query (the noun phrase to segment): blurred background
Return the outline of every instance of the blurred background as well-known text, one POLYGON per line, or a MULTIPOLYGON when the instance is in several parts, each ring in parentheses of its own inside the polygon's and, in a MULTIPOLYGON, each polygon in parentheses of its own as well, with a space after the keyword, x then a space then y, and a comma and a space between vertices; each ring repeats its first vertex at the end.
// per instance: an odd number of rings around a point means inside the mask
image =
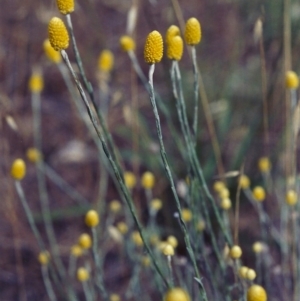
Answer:
MULTIPOLYGON (((249 1, 227 0, 180 1, 160 0, 76 0, 76 6, 72 18, 76 38, 88 78, 93 84, 97 100, 107 111, 107 123, 117 146, 124 169, 133 171, 137 176, 146 170, 151 170, 157 177, 156 194, 168 200, 170 191, 160 160, 153 115, 147 93, 132 67, 128 55, 120 49, 119 38, 127 32, 128 14, 133 5, 137 10, 137 17, 132 33, 136 43, 136 55, 144 72, 148 73, 148 67, 143 60, 143 47, 147 34, 154 29, 164 34, 170 25, 184 26, 184 22, 191 17, 197 17, 202 26, 202 41, 197 47, 197 59, 221 151, 221 160, 226 172, 242 168, 255 182, 260 180, 257 168, 257 159, 265 154, 275 161, 274 171, 282 175, 287 161, 283 136, 286 120, 284 76, 286 70, 284 49, 284 2, 277 0, 255 0, 249 1), (103 49, 110 49, 114 55, 114 67, 108 81, 109 91, 109 104, 101 104, 100 82, 97 68, 98 56, 103 49), (268 107, 268 122, 269 143, 264 138, 262 78, 262 61, 265 65, 266 77, 266 99, 268 107), (263 23, 262 45, 259 37, 255 35, 255 25, 259 18, 263 23), (266 61, 262 60, 262 46, 266 61)), ((54 0, 2 0, 0 12, 0 178, 0 230, 0 299, 4 301, 15 300, 48 300, 40 274, 40 268, 37 260, 38 248, 14 189, 13 181, 9 175, 10 165, 15 158, 25 158, 26 149, 33 146, 33 133, 31 99, 28 82, 33 69, 38 68, 44 76, 44 88, 42 94, 42 119, 43 155, 45 162, 92 204, 96 203, 99 191, 100 172, 96 148, 87 129, 76 111, 57 66, 46 58, 42 45, 47 36, 47 24, 53 16, 61 17, 54 0)), ((50 200, 51 214, 62 255, 67 254, 71 245, 85 228, 82 217, 88 206, 78 206, 55 185, 50 180, 47 184, 50 200)), ((197 151, 205 172, 205 176, 210 186, 219 174, 205 115, 200 100, 199 134, 197 151)), ((173 118, 175 128, 179 130, 169 73, 171 62, 165 57, 156 67, 154 85, 173 118)), ((300 67, 300 1, 291 0, 290 68, 299 73, 300 67)), ((28 162, 27 175, 22 184, 40 230, 44 231, 41 221, 35 167, 28 162)), ((193 83, 192 62, 189 53, 186 48, 180 64, 189 116, 193 116, 193 83)), ((173 139, 165 119, 162 114, 164 136, 169 158, 179 180, 185 178, 187 171, 179 152, 174 146, 173 139)), ((108 277, 117 286, 127 274, 112 264, 108 268, 108 277)), ((164 209, 158 220, 167 227, 172 227, 168 207, 164 209)), ((107 197, 103 202, 119 197, 113 183, 109 181, 107 197)), ((138 186, 133 194, 138 207, 143 211, 142 201, 145 197, 138 186)), ((245 218, 241 224, 241 231, 249 227, 250 219, 245 218)), ((73 63, 74 55, 71 46, 67 51, 73 63)))

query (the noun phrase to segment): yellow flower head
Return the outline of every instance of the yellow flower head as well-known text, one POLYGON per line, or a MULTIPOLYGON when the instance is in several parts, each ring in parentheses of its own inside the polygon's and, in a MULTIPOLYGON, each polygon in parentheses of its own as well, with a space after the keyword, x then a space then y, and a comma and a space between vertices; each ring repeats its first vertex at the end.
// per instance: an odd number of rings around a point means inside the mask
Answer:
POLYGON ((124 222, 118 222, 116 226, 120 233, 124 235, 128 232, 128 227, 126 223, 124 222))
POLYGON ((247 301, 267 301, 267 295, 265 289, 259 285, 254 285, 250 286, 247 292, 247 301))
POLYGON ((124 176, 125 185, 130 189, 134 188, 136 184, 136 179, 135 175, 131 172, 129 171, 125 171, 123 176, 124 176))
POLYGON ((287 71, 286 74, 285 82, 286 86, 286 88, 291 89, 297 89, 299 85, 299 78, 295 72, 293 71, 287 71))
POLYGON ((230 194, 230 192, 228 188, 225 187, 219 191, 219 196, 221 199, 225 198, 229 198, 230 194))
POLYGON ((253 197, 256 201, 260 202, 264 201, 266 197, 266 193, 263 187, 259 186, 257 186, 253 189, 252 193, 253 197))
POLYGON ((41 265, 46 265, 48 264, 50 259, 50 255, 48 251, 44 251, 40 252, 38 256, 38 260, 41 265))
POLYGON ((74 0, 56 0, 58 8, 61 13, 65 15, 70 13, 74 11, 74 0))
POLYGON ((199 21, 195 18, 190 18, 186 23, 185 31, 184 35, 186 43, 189 45, 193 46, 198 44, 201 40, 201 29, 199 21))
POLYGON ((143 245, 143 241, 139 232, 137 231, 133 231, 131 236, 132 240, 137 247, 142 247, 143 245))
POLYGON ((252 250, 257 254, 261 253, 264 249, 264 244, 261 242, 258 241, 256 242, 252 245, 252 250))
POLYGON ((83 249, 89 249, 92 245, 92 240, 89 234, 85 233, 84 233, 80 235, 78 241, 78 245, 83 249))
POLYGON ((41 160, 42 156, 38 149, 34 148, 28 148, 26 152, 26 156, 29 161, 33 163, 35 163, 41 160))
POLYGON ((167 56, 169 59, 178 61, 181 59, 183 52, 183 41, 181 37, 179 36, 174 36, 174 37, 170 39, 169 43, 167 45, 167 56))
POLYGON ((145 189, 152 189, 155 183, 155 178, 153 174, 154 173, 152 173, 148 171, 146 172, 142 175, 141 183, 142 185, 145 189))
POLYGON ((168 290, 164 297, 164 301, 189 301, 191 300, 189 295, 188 292, 183 289, 179 287, 175 287, 168 290))
POLYGON ((192 216, 192 211, 190 209, 184 208, 183 208, 181 212, 182 218, 184 222, 189 222, 192 220, 193 214, 192 216))
POLYGON ((155 30, 148 34, 145 44, 144 49, 144 58, 146 63, 151 64, 159 63, 161 60, 163 56, 163 40, 161 34, 157 31, 155 30))
POLYGON ((117 200, 112 200, 109 205, 109 207, 110 211, 114 213, 118 213, 121 209, 122 207, 121 203, 117 200))
POLYGON ((79 257, 83 254, 83 250, 82 247, 81 247, 78 245, 73 245, 71 248, 71 255, 75 257, 79 257))
POLYGON ((178 241, 176 237, 174 236, 168 236, 167 238, 167 242, 175 249, 178 245, 178 241))
POLYGON ((132 37, 128 36, 129 35, 125 35, 120 38, 120 45, 122 50, 126 52, 135 50, 136 44, 135 46, 135 42, 132 37))
POLYGON ((244 189, 245 189, 249 188, 250 184, 250 180, 248 176, 244 175, 241 175, 239 179, 239 183, 241 188, 244 189))
POLYGON ((65 49, 68 48, 69 44, 69 35, 64 23, 60 18, 54 17, 50 20, 48 27, 48 31, 49 39, 51 45, 56 51, 60 51, 65 49))
POLYGON ((87 226, 93 228, 91 227, 96 227, 99 223, 99 216, 97 212, 98 211, 92 210, 90 210, 86 213, 85 218, 85 223, 87 226))
POLYGON ((249 269, 247 266, 241 266, 238 271, 239 272, 239 276, 244 279, 246 278, 247 273, 249 269))
POLYGON ((172 38, 176 36, 180 36, 180 31, 179 27, 175 25, 171 25, 168 29, 166 33, 165 40, 167 45, 171 43, 172 38))
POLYGON ((152 200, 150 204, 151 209, 155 211, 159 211, 162 207, 162 201, 160 199, 156 198, 152 200))
POLYGON ((151 261, 150 257, 145 255, 146 256, 142 256, 141 261, 142 265, 145 267, 149 267, 151 263, 151 261))
POLYGON ((197 231, 201 232, 205 230, 206 225, 204 220, 200 220, 197 222, 196 229, 197 231))
POLYGON ((114 63, 114 57, 113 53, 109 50, 103 50, 100 54, 98 60, 98 69, 101 71, 105 72, 109 72, 112 70, 114 63))
POLYGON ((236 259, 240 258, 242 254, 242 251, 240 247, 241 246, 235 245, 230 249, 230 256, 232 259, 236 259))
POLYGON ((33 72, 29 80, 28 86, 31 93, 41 93, 42 89, 43 91, 44 83, 43 78, 40 72, 33 72))
POLYGON ((52 47, 50 43, 49 39, 46 39, 43 44, 43 48, 46 55, 49 60, 57 64, 61 62, 61 54, 52 47))
POLYGON ((117 294, 111 294, 109 298, 109 301, 120 301, 121 299, 119 295, 117 294))
POLYGON ((261 157, 258 162, 258 166, 260 171, 263 172, 269 172, 271 168, 271 163, 268 157, 261 157))
POLYGON ((246 273, 246 278, 251 281, 252 281, 256 278, 256 274, 255 270, 252 269, 248 269, 246 273))
POLYGON ((165 243, 167 244, 163 247, 162 251, 165 256, 173 256, 174 254, 174 249, 172 245, 168 243, 165 243))
POLYGON ((229 210, 231 208, 232 204, 230 198, 226 197, 227 198, 222 198, 221 200, 220 207, 224 210, 229 210))
POLYGON ((297 202, 297 194, 295 190, 294 190, 291 189, 287 191, 286 196, 286 203, 290 206, 294 206, 297 202))
POLYGON ((222 189, 226 188, 226 186, 224 182, 220 181, 216 181, 213 186, 213 189, 217 192, 219 193, 222 189))
POLYGON ((26 173, 26 167, 25 163, 23 159, 16 159, 13 163, 11 167, 11 168, 10 172, 12 177, 16 180, 22 180, 24 177, 26 173))
POLYGON ((77 269, 77 277, 78 281, 83 282, 87 281, 89 278, 89 272, 86 268, 82 267, 81 267, 77 269))

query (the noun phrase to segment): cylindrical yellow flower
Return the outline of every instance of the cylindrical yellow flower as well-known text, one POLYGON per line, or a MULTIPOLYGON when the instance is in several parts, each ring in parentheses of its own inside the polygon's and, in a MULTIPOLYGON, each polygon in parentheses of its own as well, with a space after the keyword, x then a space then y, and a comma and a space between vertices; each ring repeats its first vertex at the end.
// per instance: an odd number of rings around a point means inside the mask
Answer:
POLYGON ((221 199, 228 198, 229 198, 230 194, 230 192, 228 188, 225 187, 219 191, 219 196, 221 199))
POLYGON ((74 0, 56 0, 58 8, 61 13, 65 15, 70 13, 74 11, 74 0))
POLYGON ((135 50, 135 42, 132 37, 128 36, 129 35, 125 35, 120 38, 120 45, 122 50, 126 52, 135 50))
POLYGON ((82 247, 81 247, 78 245, 73 245, 71 248, 71 255, 75 257, 79 257, 83 254, 83 250, 82 247))
POLYGON ((128 232, 128 227, 126 223, 124 222, 118 222, 116 226, 120 233, 124 235, 128 232))
POLYGON ((226 197, 227 198, 222 198, 221 200, 220 207, 224 210, 229 210, 231 208, 232 204, 230 198, 226 197))
POLYGON ((192 212, 191 210, 187 208, 183 208, 181 212, 181 215, 184 222, 189 222, 192 220, 193 214, 192 216, 192 212))
POLYGON ((48 30, 49 40, 51 45, 56 51, 60 51, 65 49, 68 48, 69 44, 69 35, 64 23, 61 19, 57 17, 53 17, 50 21, 48 26, 48 30))
POLYGON ((46 39, 43 44, 43 48, 46 55, 49 60, 57 64, 61 62, 61 54, 52 47, 50 43, 49 39, 46 39))
POLYGON ((184 36, 187 44, 193 46, 198 44, 201 40, 201 29, 199 21, 195 18, 191 18, 187 20, 185 30, 184 36))
POLYGON ((213 186, 213 188, 216 192, 220 193, 220 191, 224 189, 225 187, 226 189, 226 186, 224 182, 220 181, 216 181, 213 186))
POLYGON ((166 293, 164 297, 164 301, 189 301, 191 300, 189 295, 188 292, 183 289, 179 287, 176 287, 169 289, 167 293, 166 293))
POLYGON ((235 245, 230 249, 230 257, 233 259, 237 259, 241 257, 242 253, 242 249, 239 247, 241 246, 235 245))
POLYGON ((253 198, 257 201, 261 202, 265 200, 266 196, 266 193, 263 187, 259 186, 256 186, 253 190, 252 192, 253 198))
POLYGON ((109 301, 121 301, 121 299, 119 295, 117 294, 111 294, 109 298, 109 301))
POLYGON ((175 249, 178 245, 178 241, 176 237, 171 235, 172 236, 168 236, 167 238, 167 242, 175 249))
POLYGON ((201 232, 205 230, 206 225, 204 220, 200 220, 197 222, 196 229, 197 231, 201 232))
POLYGON ((163 56, 163 40, 161 34, 157 31, 155 30, 148 34, 145 44, 144 49, 144 58, 146 63, 151 64, 159 63, 161 60, 163 56))
POLYGON ((167 45, 171 42, 172 38, 176 36, 180 36, 180 31, 179 27, 175 25, 171 25, 168 29, 166 33, 165 40, 167 45))
POLYGON ((120 211, 122 207, 121 203, 117 200, 112 200, 109 205, 109 208, 111 212, 116 213, 120 211))
POLYGON ((89 227, 96 227, 99 223, 99 217, 98 213, 94 210, 90 210, 86 213, 85 218, 85 224, 89 227))
POLYGON ((246 274, 246 278, 251 281, 252 281, 256 278, 256 274, 255 270, 251 269, 248 269, 246 274))
POLYGON ((241 266, 238 271, 240 277, 244 279, 246 278, 247 273, 249 269, 247 266, 241 266))
POLYGON ((258 162, 258 166, 260 171, 263 172, 269 172, 271 168, 271 163, 268 157, 261 157, 258 162))
POLYGON ((174 36, 174 37, 170 39, 169 43, 167 45, 167 56, 169 59, 178 61, 181 59, 183 52, 183 41, 181 37, 179 36, 174 36))
POLYGON ((293 71, 287 71, 286 74, 285 82, 286 86, 286 88, 291 89, 297 89, 299 85, 299 78, 297 74, 293 71))
POLYGON ((252 250, 257 254, 261 253, 264 249, 264 244, 258 241, 256 242, 252 245, 252 250))
POLYGON ((43 91, 44 83, 43 78, 40 72, 33 72, 29 80, 28 86, 31 93, 41 93, 42 89, 43 91))
POLYGON ((174 254, 174 249, 172 245, 168 243, 163 247, 162 251, 165 256, 173 256, 174 254))
POLYGON ((297 195, 296 191, 291 189, 292 190, 288 190, 286 194, 286 203, 290 206, 294 206, 297 202, 297 195))
POLYGON ((29 161, 33 163, 35 163, 41 160, 42 156, 38 149, 34 148, 28 148, 26 152, 26 156, 29 161))
POLYGON ((85 249, 89 249, 92 245, 92 240, 89 234, 84 233, 80 235, 78 240, 78 244, 81 248, 85 249))
POLYGON ((132 240, 137 247, 142 247, 143 245, 143 241, 141 236, 139 232, 137 231, 133 231, 131 237, 132 240))
POLYGON ((249 188, 250 184, 250 180, 248 176, 244 175, 241 175, 239 179, 239 183, 241 188, 244 189, 245 189, 249 188))
POLYGON ((80 282, 84 282, 88 280, 89 278, 89 273, 87 269, 83 267, 81 267, 77 269, 77 278, 80 282))
POLYGON ((98 69, 101 71, 105 72, 109 72, 112 70, 114 63, 114 58, 113 53, 109 50, 103 50, 100 54, 98 60, 98 69))
POLYGON ((162 201, 160 199, 156 198, 152 200, 150 204, 151 209, 155 211, 159 211, 162 207, 162 201))
POLYGON ((43 251, 41 252, 40 252, 38 256, 38 260, 41 265, 47 265, 49 263, 50 255, 48 251, 43 251))
POLYGON ((146 172, 142 175, 141 183, 142 185, 145 189, 152 189, 155 183, 155 178, 153 174, 154 173, 152 173, 148 171, 146 172))
POLYGON ((124 176, 125 185, 130 189, 134 188, 134 187, 136 184, 136 179, 135 175, 131 172, 130 171, 126 171, 123 176, 124 176))
POLYGON ((247 301, 267 301, 267 295, 265 289, 259 285, 254 285, 250 286, 247 292, 247 301))
POLYGON ((26 165, 24 161, 24 160, 19 158, 14 161, 11 167, 11 168, 10 172, 12 177, 16 180, 22 180, 24 177, 26 173, 26 165))

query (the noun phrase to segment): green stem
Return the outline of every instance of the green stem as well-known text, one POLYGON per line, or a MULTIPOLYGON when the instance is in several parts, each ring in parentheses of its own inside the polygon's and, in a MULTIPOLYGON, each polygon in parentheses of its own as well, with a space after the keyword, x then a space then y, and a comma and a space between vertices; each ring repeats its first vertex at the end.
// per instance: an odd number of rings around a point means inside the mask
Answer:
POLYGON ((194 102, 194 115, 193 124, 194 138, 195 144, 196 146, 198 131, 198 113, 199 89, 199 76, 198 71, 196 54, 196 50, 195 46, 192 46, 192 59, 193 63, 194 83, 194 97, 195 95, 194 102))
POLYGON ((62 49, 61 54, 74 80, 84 103, 89 116, 95 130, 102 144, 103 150, 106 155, 115 175, 116 179, 119 184, 119 187, 125 199, 142 239, 144 243, 144 245, 152 260, 155 268, 157 272, 160 276, 167 287, 170 287, 169 283, 161 270, 147 241, 145 237, 144 230, 137 216, 134 205, 133 201, 125 184, 122 175, 122 171, 118 163, 117 158, 114 158, 108 148, 107 144, 107 140, 111 139, 109 134, 107 130, 102 116, 99 111, 98 114, 102 128, 103 134, 101 132, 92 111, 83 89, 80 83, 77 78, 75 73, 71 65, 66 52, 62 49), (104 139, 103 133, 106 137, 104 139))
POLYGON ((155 118, 157 133, 159 141, 160 147, 161 156, 165 169, 173 194, 178 212, 179 216, 179 224, 184 236, 184 239, 186 244, 186 248, 191 259, 196 276, 199 280, 199 285, 203 299, 207 300, 206 292, 201 280, 199 271, 197 266, 195 257, 194 252, 191 245, 187 229, 181 215, 181 207, 179 199, 177 193, 175 185, 171 171, 168 161, 164 145, 161 127, 160 123, 160 119, 157 108, 156 103, 154 90, 153 85, 153 76, 155 65, 151 64, 149 71, 149 76, 150 92, 149 94, 155 118))
POLYGON ((37 228, 32 215, 32 212, 29 206, 27 201, 22 187, 20 182, 19 181, 15 181, 15 184, 16 190, 20 199, 27 218, 34 235, 38 243, 40 250, 45 250, 45 246, 41 236, 37 228))

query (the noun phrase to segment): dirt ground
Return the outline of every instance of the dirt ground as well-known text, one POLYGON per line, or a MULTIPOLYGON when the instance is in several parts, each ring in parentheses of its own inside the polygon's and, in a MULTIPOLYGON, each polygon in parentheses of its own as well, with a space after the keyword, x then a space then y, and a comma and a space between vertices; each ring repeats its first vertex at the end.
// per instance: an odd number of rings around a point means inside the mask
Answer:
MULTIPOLYGON (((80 120, 69 98, 68 93, 57 68, 48 61, 43 52, 42 44, 47 36, 47 25, 51 17, 60 16, 54 0, 25 0, 21 2, 16 0, 1 0, 0 16, 0 200, 0 301, 48 300, 41 276, 40 267, 37 261, 38 247, 26 219, 9 172, 12 161, 18 157, 24 158, 26 149, 33 145, 32 111, 28 80, 33 68, 42 68, 45 84, 42 96, 42 119, 43 155, 46 163, 50 166, 87 199, 94 203, 98 196, 100 174, 95 146, 84 125, 80 120), (72 143, 78 143, 81 157, 71 162, 62 155, 72 143)), ((221 100, 224 94, 233 99, 232 109, 250 112, 247 118, 242 114, 229 123, 231 130, 226 138, 220 137, 223 141, 222 156, 227 170, 242 160, 236 157, 237 162, 233 162, 232 155, 239 146, 247 129, 245 124, 254 118, 261 106, 254 105, 255 98, 260 97, 260 88, 256 86, 249 87, 247 83, 256 84, 258 79, 245 77, 241 70, 259 70, 258 49, 253 42, 253 29, 255 21, 262 15, 261 1, 253 1, 252 5, 238 5, 239 1, 205 0, 179 1, 181 8, 179 15, 172 4, 178 1, 160 0, 139 0, 138 5, 138 16, 135 31, 137 57, 142 62, 143 46, 147 33, 155 29, 164 33, 170 25, 194 16, 200 20, 203 32, 203 40, 197 50, 199 61, 210 100, 221 100)), ((100 50, 108 48, 115 54, 115 66, 111 78, 111 93, 113 101, 107 121, 123 157, 123 165, 138 172, 149 168, 149 163, 142 162, 144 145, 139 145, 130 131, 124 130, 124 125, 131 127, 124 115, 124 107, 135 103, 146 121, 151 118, 147 94, 131 68, 128 56, 119 49, 119 37, 126 33, 127 15, 133 1, 125 0, 77 0, 75 12, 71 15, 78 44, 89 79, 97 90, 98 85, 95 67, 100 50), (140 157, 136 160, 133 151, 140 151, 140 157)), ((70 247, 85 228, 82 216, 86 208, 79 207, 55 185, 48 180, 47 184, 57 240, 65 262, 70 247)), ((265 46, 268 72, 273 74, 272 80, 279 89, 278 78, 283 63, 277 60, 282 54, 282 30, 275 32, 282 24, 276 10, 268 0, 265 6, 267 25, 265 46), (272 14, 267 10, 272 8, 272 14)), ((39 229, 44 233, 40 212, 35 167, 29 163, 27 175, 22 183, 30 206, 38 223, 39 229)), ((165 59, 157 68, 155 76, 156 87, 166 99, 170 98, 171 90, 167 87, 169 62, 165 59)), ((260 138, 256 141, 250 141, 245 168, 256 176, 251 168, 262 150, 262 127, 259 121, 256 130, 260 138)), ((280 100, 282 94, 270 89, 268 96, 272 99, 271 108, 276 107, 271 125, 272 131, 276 134, 283 122, 280 100)), ((112 288, 118 287, 127 276, 128 270, 117 269, 112 255, 111 264, 106 267, 108 273, 107 280, 112 288)), ((207 131, 203 131, 200 139, 203 146, 202 158, 208 156, 211 148, 207 131)), ((191 70, 190 59, 186 51, 182 63, 182 68, 191 70)), ((110 183, 107 199, 118 198, 116 189, 110 183)), ((166 183, 162 179, 157 192, 167 194, 166 183)), ((292 49, 300 48, 299 32, 292 49)), ((278 147, 277 141, 271 136, 271 146, 278 147)), ((74 54, 68 49, 70 59, 74 62, 74 54)), ((247 218, 239 226, 247 228, 247 218)), ((178 154, 174 151, 171 156, 175 162, 178 154)), ((142 63, 142 68, 146 73, 148 66, 142 63)), ((137 188, 137 196, 141 197, 143 193, 137 188)), ((172 145, 172 139, 167 137, 167 144, 172 145)), ((155 160, 154 165, 160 170, 159 164, 155 160)), ((186 72, 186 81, 192 76, 186 72)), ((178 172, 183 172, 179 163, 178 172)), ((163 220, 168 220, 165 211, 163 220)), ((217 173, 214 165, 212 173, 217 173)))

